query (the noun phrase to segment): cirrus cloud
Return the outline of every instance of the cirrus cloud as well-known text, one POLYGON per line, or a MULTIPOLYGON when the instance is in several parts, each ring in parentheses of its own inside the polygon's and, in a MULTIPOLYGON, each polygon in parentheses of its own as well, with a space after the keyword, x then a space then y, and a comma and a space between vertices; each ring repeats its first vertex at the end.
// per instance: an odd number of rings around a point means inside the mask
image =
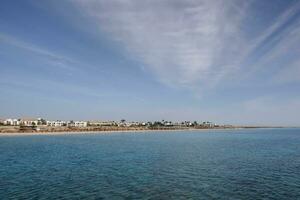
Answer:
POLYGON ((251 17, 252 8, 251 3, 234 0, 227 1, 195 0, 182 1, 178 0, 145 1, 135 0, 113 0, 109 1, 101 0, 76 0, 76 4, 96 25, 99 30, 108 34, 110 38, 120 43, 132 59, 136 59, 158 78, 162 82, 173 87, 186 87, 192 89, 210 88, 215 86, 222 80, 228 79, 232 76, 246 73, 252 75, 256 73, 256 69, 262 67, 265 63, 264 55, 270 58, 277 52, 294 42, 284 37, 294 30, 294 26, 285 27, 288 23, 299 11, 299 3, 285 10, 272 22, 268 22, 262 29, 256 30, 258 34, 250 34, 247 25, 251 17))

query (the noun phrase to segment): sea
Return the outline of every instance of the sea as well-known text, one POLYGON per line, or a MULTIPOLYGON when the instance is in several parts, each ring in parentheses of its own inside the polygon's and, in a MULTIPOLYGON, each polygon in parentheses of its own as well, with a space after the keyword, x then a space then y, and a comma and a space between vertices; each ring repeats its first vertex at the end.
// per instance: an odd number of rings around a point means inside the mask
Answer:
POLYGON ((300 129, 294 128, 280 128, 276 129, 247 129, 225 130, 176 131, 106 133, 90 133, 55 135, 0 136, 0 199, 127 199, 243 199, 247 200, 260 199, 267 199, 290 200, 300 199, 300 129))

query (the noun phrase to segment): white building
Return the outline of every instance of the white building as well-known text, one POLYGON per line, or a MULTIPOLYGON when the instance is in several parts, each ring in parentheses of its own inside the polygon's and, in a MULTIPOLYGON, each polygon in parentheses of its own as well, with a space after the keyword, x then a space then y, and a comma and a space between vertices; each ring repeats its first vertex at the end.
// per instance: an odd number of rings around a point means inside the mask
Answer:
POLYGON ((3 124, 5 125, 18 126, 22 125, 25 126, 31 126, 38 125, 38 121, 37 119, 33 119, 27 118, 25 119, 8 119, 4 120, 3 124))
POLYGON ((75 126, 76 127, 87 127, 87 122, 83 121, 76 121, 74 122, 75 126))
POLYGON ((67 126, 72 127, 87 127, 87 122, 83 121, 69 121, 67 124, 67 126))
POLYGON ((47 126, 59 127, 64 126, 67 124, 65 121, 62 121, 59 120, 55 121, 47 121, 47 126))
POLYGON ((203 122, 202 125, 208 127, 213 127, 217 124, 213 124, 212 122, 206 121, 208 122, 203 122))
POLYGON ((29 126, 34 126, 38 125, 38 121, 40 121, 38 119, 30 118, 23 118, 25 119, 21 119, 21 121, 20 125, 29 126))
POLYGON ((118 124, 114 121, 89 121, 88 124, 90 126, 114 126, 118 124))
POLYGON ((163 123, 165 124, 163 125, 168 126, 173 126, 173 124, 170 120, 169 122, 167 121, 163 123))
POLYGON ((8 119, 4 120, 3 124, 5 125, 18 126, 21 124, 21 120, 19 119, 8 119))

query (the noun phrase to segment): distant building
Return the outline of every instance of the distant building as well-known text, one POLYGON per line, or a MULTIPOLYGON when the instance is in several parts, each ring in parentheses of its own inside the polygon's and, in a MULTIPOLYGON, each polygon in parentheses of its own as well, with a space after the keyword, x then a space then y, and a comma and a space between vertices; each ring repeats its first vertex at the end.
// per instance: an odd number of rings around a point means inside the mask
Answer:
POLYGON ((173 126, 173 123, 170 121, 165 121, 163 122, 164 126, 173 126))
POLYGON ((25 118, 21 119, 21 121, 19 125, 26 126, 34 126, 38 125, 39 121, 38 119, 30 118, 25 118))
POLYGON ((19 119, 7 119, 3 121, 3 124, 6 125, 15 126, 19 126, 21 124, 21 120, 19 119))
POLYGON ((38 119, 38 125, 47 125, 47 121, 46 120, 42 118, 38 118, 37 121, 38 119))
POLYGON ((203 122, 202 125, 206 127, 213 127, 217 125, 211 122, 207 121, 208 122, 203 122))
POLYGON ((75 127, 87 127, 87 122, 83 121, 75 121, 75 127))
POLYGON ((67 123, 64 121, 56 120, 58 121, 47 121, 47 126, 51 126, 56 127, 66 126, 67 123))
POLYGON ((138 126, 142 123, 138 122, 125 122, 124 125, 128 127, 134 126, 138 126))
POLYGON ((69 121, 68 123, 67 121, 67 126, 72 127, 87 127, 87 124, 89 124, 85 121, 69 121))
POLYGON ((184 126, 192 126, 193 124, 193 123, 189 121, 188 121, 181 122, 181 125, 184 126))
POLYGON ((88 126, 114 126, 118 124, 114 121, 89 121, 88 124, 88 126))

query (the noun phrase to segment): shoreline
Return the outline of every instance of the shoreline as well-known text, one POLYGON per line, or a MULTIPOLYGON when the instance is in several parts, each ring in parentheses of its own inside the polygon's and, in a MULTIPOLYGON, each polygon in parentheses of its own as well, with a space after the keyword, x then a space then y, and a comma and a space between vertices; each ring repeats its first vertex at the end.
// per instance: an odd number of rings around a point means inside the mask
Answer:
MULTIPOLYGON (((174 129, 166 130, 168 129, 154 130, 113 130, 93 131, 59 131, 39 132, 24 132, 4 133, 0 133, 0 137, 3 136, 24 136, 43 135, 50 135, 48 136, 55 135, 73 135, 92 134, 104 134, 123 133, 140 133, 167 132, 186 131, 198 131, 217 130, 230 130, 229 127, 228 129, 223 128, 225 129, 174 129)), ((231 130, 239 129, 240 128, 232 128, 231 130)))
POLYGON ((156 129, 150 130, 152 129, 138 130, 100 130, 102 131, 97 130, 93 131, 93 130, 88 131, 86 130, 82 130, 62 131, 44 131, 38 132, 40 131, 32 132, 6 132, 0 133, 0 137, 3 136, 32 136, 36 135, 40 136, 45 135, 45 136, 64 135, 72 135, 93 134, 103 134, 124 133, 140 133, 167 132, 188 131, 197 131, 201 132, 206 131, 227 130, 231 131, 235 130, 248 129, 271 129, 286 128, 290 128, 288 127, 233 127, 229 128, 212 128, 192 129, 194 128, 186 129, 156 129))

